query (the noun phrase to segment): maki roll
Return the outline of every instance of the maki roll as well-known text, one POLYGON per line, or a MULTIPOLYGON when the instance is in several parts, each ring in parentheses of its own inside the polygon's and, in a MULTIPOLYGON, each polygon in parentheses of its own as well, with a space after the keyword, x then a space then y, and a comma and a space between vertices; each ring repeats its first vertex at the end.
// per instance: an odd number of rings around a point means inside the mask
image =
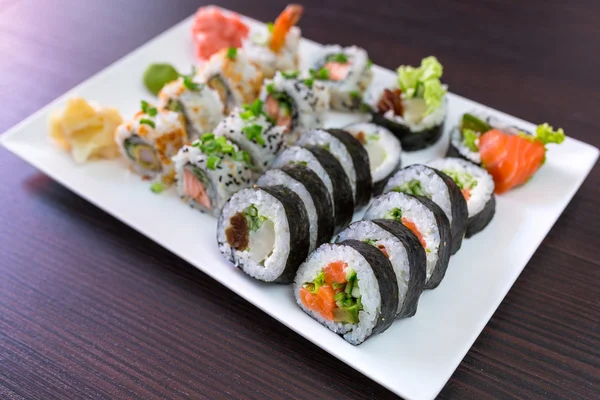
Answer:
POLYGON ((342 48, 338 45, 324 46, 322 51, 318 52, 316 57, 309 72, 310 74, 309 79, 319 80, 325 83, 328 87, 330 91, 330 100, 331 108, 335 110, 346 111, 358 111, 361 107, 363 95, 373 79, 373 74, 371 70, 371 63, 365 50, 354 46, 342 48))
POLYGON ((175 171, 171 158, 176 155, 180 148, 187 143, 188 139, 183 119, 179 113, 166 110, 159 110, 143 100, 141 110, 136 114, 133 119, 118 126, 115 132, 115 140, 122 154, 129 163, 133 171, 145 178, 167 185, 174 183, 175 171))
POLYGON ((373 110, 373 122, 389 129, 401 140, 404 151, 413 151, 423 149, 436 143, 442 135, 446 114, 446 86, 441 84, 442 66, 435 57, 431 56, 422 60, 420 67, 402 66, 398 68, 398 80, 396 84, 388 87, 377 87, 368 93, 365 103, 373 110))
POLYGON ((218 221, 217 238, 219 249, 223 256, 250 276, 256 279, 267 282, 288 283, 292 282, 298 268, 308 255, 310 243, 308 217, 301 199, 295 192, 285 186, 278 185, 269 187, 243 189, 234 194, 224 206, 218 221))
POLYGON ((364 220, 383 219, 391 219, 402 223, 415 234, 426 252, 426 278, 425 289, 432 289, 438 286, 445 275, 449 261, 451 246, 451 240, 450 225, 448 219, 440 207, 426 197, 409 195, 398 192, 389 192, 376 198, 369 207, 364 216, 364 220))
POLYGON ((392 191, 401 192, 413 195, 424 196, 430 199, 438 205, 444 212, 450 223, 452 238, 451 254, 455 254, 460 249, 467 225, 468 217, 467 203, 459 187, 449 176, 433 168, 422 165, 414 164, 399 171, 389 180, 384 190, 386 193, 392 191))
POLYGON ((272 78, 277 71, 285 71, 296 70, 298 66, 299 55, 298 55, 301 32, 299 28, 295 26, 303 14, 303 9, 302 5, 292 4, 287 6, 284 10, 278 17, 275 22, 252 29, 249 36, 243 43, 243 48, 250 60, 259 66, 265 78, 272 78))
POLYGON ((424 288, 426 276, 426 256, 424 248, 414 234, 400 222, 383 219, 379 220, 364 220, 355 222, 339 234, 336 242, 342 242, 348 239, 358 240, 378 248, 389 260, 394 270, 398 288, 398 308, 396 317, 400 318, 413 316, 416 312, 419 298, 424 288))
POLYGON ((264 104, 264 109, 267 115, 286 130, 286 140, 287 144, 293 144, 304 131, 322 126, 325 113, 329 108, 329 91, 321 82, 298 78, 298 74, 293 72, 288 73, 278 72, 272 80, 266 80, 261 92, 260 97, 264 104))
POLYGON ((371 336, 384 331, 391 326, 397 313, 398 301, 398 288, 394 270, 388 258, 377 248, 358 240, 347 240, 338 244, 323 244, 312 253, 299 269, 294 282, 294 293, 297 302, 306 313, 353 345, 359 345, 371 336))
POLYGON ((333 207, 329 193, 326 186, 316 173, 309 168, 300 164, 294 164, 280 168, 269 170, 258 179, 257 186, 268 186, 281 185, 287 187, 296 193, 301 199, 306 209, 309 223, 310 251, 312 251, 319 245, 330 240, 333 234, 334 222, 333 207))
POLYGON ((200 135, 206 132, 211 132, 224 117, 224 106, 217 92, 200 82, 198 77, 191 77, 185 76, 165 85, 159 93, 159 108, 170 110, 181 114, 185 120, 185 124, 190 140, 198 139, 200 135))
POLYGON ((371 197, 373 186, 370 170, 369 157, 367 151, 361 142, 344 130, 336 129, 322 130, 324 129, 315 129, 303 134, 297 143, 303 146, 317 146, 325 149, 329 152, 338 160, 345 172, 350 182, 355 208, 366 205, 369 201, 371 197))
POLYGON ((224 119, 220 122, 214 130, 215 135, 226 137, 235 143, 243 150, 248 152, 255 170, 260 173, 267 170, 284 144, 284 128, 274 125, 262 110, 263 106, 262 102, 258 100, 253 103, 242 108, 236 108, 224 119))
POLYGON ((334 234, 345 228, 350 222, 352 218, 354 210, 354 204, 350 182, 339 161, 326 150, 315 146, 308 146, 305 148, 297 146, 292 146, 281 152, 274 161, 272 167, 275 168, 281 168, 287 165, 299 164, 307 167, 317 174, 325 185, 332 200, 334 217, 334 234))
POLYGON ((369 157, 370 168, 373 185, 373 194, 377 195, 381 194, 385 185, 388 180, 401 165, 401 157, 402 149, 400 141, 386 128, 370 123, 355 123, 345 127, 344 130, 354 136, 366 149, 369 157))
POLYGON ((176 172, 177 190, 181 199, 191 207, 218 217, 221 210, 226 201, 238 190, 251 186, 252 182, 252 174, 249 167, 250 159, 247 153, 239 150, 237 146, 224 137, 216 137, 211 133, 206 133, 191 145, 184 146, 173 159, 176 172))
POLYGON ((221 50, 211 56, 209 60, 205 63, 198 75, 200 81, 206 83, 206 85, 217 92, 224 107, 224 115, 229 114, 233 108, 240 106, 244 104, 249 104, 256 100, 260 91, 263 79, 262 73, 248 57, 243 51, 230 47, 231 48, 221 50))
POLYGON ((442 172, 452 178, 460 189, 467 203, 468 213, 468 220, 465 235, 468 238, 479 232, 485 228, 493 218, 495 211, 494 181, 491 175, 484 169, 468 161, 457 158, 444 158, 429 162, 428 165, 442 172))

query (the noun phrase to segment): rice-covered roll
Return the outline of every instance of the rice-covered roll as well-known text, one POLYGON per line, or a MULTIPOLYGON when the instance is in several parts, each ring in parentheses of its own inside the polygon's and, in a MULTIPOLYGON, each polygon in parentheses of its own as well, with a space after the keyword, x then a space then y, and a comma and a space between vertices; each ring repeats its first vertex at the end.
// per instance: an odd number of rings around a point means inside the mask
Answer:
POLYGON ((492 219, 495 213, 495 202, 494 190, 495 186, 492 176, 483 168, 463 159, 450 157, 432 161, 428 163, 429 166, 438 170, 449 176, 457 184, 466 200, 468 211, 468 221, 465 236, 469 238, 484 229, 492 219))
POLYGON ((355 208, 366 205, 369 201, 371 197, 373 186, 370 170, 369 157, 367 151, 360 141, 344 130, 338 129, 316 129, 304 133, 297 143, 303 146, 317 146, 325 149, 331 153, 339 162, 343 168, 350 182, 355 208))
POLYGON ((329 193, 326 186, 316 173, 306 166, 299 164, 292 164, 294 165, 285 166, 280 169, 274 169, 266 171, 257 182, 257 186, 269 186, 280 185, 285 186, 294 191, 302 200, 307 212, 309 223, 310 251, 313 251, 319 244, 330 241, 333 234, 334 224, 334 220, 333 207, 329 193))
POLYGON ((198 77, 185 77, 180 77, 174 81, 165 85, 159 93, 159 108, 167 109, 179 113, 183 116, 188 134, 190 140, 196 140, 202 133, 211 132, 224 117, 224 106, 217 92, 200 82, 198 77))
POLYGON ((309 78, 322 81, 326 83, 330 90, 330 100, 331 108, 335 110, 346 111, 355 111, 361 108, 363 96, 373 77, 371 69, 371 63, 365 50, 355 46, 347 47, 344 48, 338 45, 328 45, 318 52, 312 64, 309 78))
POLYGON ((188 138, 182 116, 178 113, 167 110, 159 110, 143 100, 141 110, 135 114, 133 119, 118 126, 115 131, 115 140, 122 154, 129 163, 133 171, 141 175, 145 178, 169 185, 173 183, 175 176, 175 170, 171 158, 176 155, 180 148, 187 143, 188 138))
POLYGON ((414 234, 401 223, 394 220, 382 220, 368 220, 356 221, 338 235, 337 242, 342 242, 349 239, 359 240, 378 248, 389 260, 394 270, 398 288, 398 308, 396 318, 412 317, 416 312, 419 298, 424 288, 426 276, 426 256, 424 248, 414 234))
POLYGON ((220 136, 225 136, 235 143, 243 150, 248 152, 255 170, 258 172, 262 172, 269 168, 274 159, 284 144, 284 128, 274 125, 262 110, 263 104, 258 100, 250 105, 246 105, 242 108, 236 107, 225 119, 220 122, 214 130, 215 135, 220 136))
POLYGON ((329 108, 329 91, 323 83, 309 79, 300 79, 297 73, 293 72, 286 73, 278 72, 272 80, 265 80, 260 96, 264 104, 264 111, 277 125, 286 128, 286 142, 291 145, 297 140, 301 133, 307 130, 323 126, 323 120, 326 112, 329 108))
POLYGON ((401 157, 402 149, 400 141, 387 129, 372 123, 361 122, 349 125, 343 129, 355 137, 366 149, 369 157, 370 169, 373 185, 373 195, 381 194, 387 181, 401 166, 401 157))
POLYGON ((173 159, 175 164, 177 187, 180 198, 191 207, 218 217, 221 210, 226 201, 238 190, 251 186, 252 182, 252 174, 250 168, 250 157, 246 152, 240 151, 236 145, 222 136, 216 137, 211 133, 206 133, 191 145, 184 146, 173 159))
POLYGON ((397 313, 398 301, 398 287, 394 270, 388 258, 377 248, 358 240, 347 240, 338 244, 323 244, 312 253, 299 269, 294 282, 294 293, 297 302, 306 313, 334 332, 341 335, 350 344, 359 345, 371 336, 384 331, 391 326, 397 313))
POLYGON ((450 225, 448 219, 440 207, 432 201, 422 196, 414 196, 399 192, 389 192, 376 198, 369 207, 364 216, 364 220, 385 219, 392 219, 400 222, 413 232, 424 248, 426 253, 426 280, 425 289, 432 289, 438 286, 445 275, 449 261, 451 246, 451 240, 450 225))
POLYGON ((226 48, 212 55, 208 61, 204 64, 198 75, 201 82, 205 82, 209 87, 217 92, 224 106, 224 114, 227 115, 236 107, 254 102, 257 98, 259 94, 263 79, 262 73, 243 51, 235 48, 226 48))
POLYGON ((316 173, 325 185, 331 197, 334 213, 334 234, 345 228, 349 224, 352 219, 354 208, 352 193, 350 182, 339 161, 326 150, 315 146, 308 146, 305 148, 297 146, 291 146, 280 153, 273 163, 272 168, 281 168, 287 165, 299 164, 307 167, 316 173))
POLYGON ((310 243, 308 215, 300 197, 292 190, 284 186, 277 185, 268 187, 243 189, 234 194, 224 206, 219 219, 217 229, 217 239, 219 248, 223 256, 253 278, 266 282, 291 283, 298 268, 308 255, 310 243))
POLYGON ((390 179, 385 187, 384 192, 396 191, 419 196, 424 196, 430 199, 438 205, 444 212, 450 222, 452 238, 451 254, 455 254, 460 249, 467 225, 468 217, 467 203, 458 185, 447 175, 433 168, 424 165, 414 164, 399 171, 390 179))
POLYGON ((437 142, 442 135, 447 109, 447 102, 446 95, 447 87, 440 82, 443 70, 442 66, 435 57, 431 56, 422 60, 420 67, 402 66, 398 68, 398 81, 392 85, 379 85, 370 89, 365 98, 365 102, 373 111, 373 122, 389 129, 399 138, 405 151, 414 151, 428 147, 437 142))
POLYGON ((296 4, 289 4, 274 22, 257 27, 253 27, 248 38, 243 43, 243 48, 249 59, 259 66, 265 78, 270 78, 274 76, 277 71, 288 71, 298 69, 299 56, 298 52, 301 35, 300 29, 293 25, 297 24, 303 12, 303 6, 296 4))

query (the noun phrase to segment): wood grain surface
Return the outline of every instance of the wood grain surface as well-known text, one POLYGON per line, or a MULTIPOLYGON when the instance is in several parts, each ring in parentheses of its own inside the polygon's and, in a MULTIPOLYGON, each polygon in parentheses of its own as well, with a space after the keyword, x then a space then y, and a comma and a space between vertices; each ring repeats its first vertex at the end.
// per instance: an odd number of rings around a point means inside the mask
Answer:
MULTIPOLYGON (((0 148, 0 399, 238 398, 243 399, 292 398, 394 398, 393 394, 313 345, 188 264, 54 182, 8 152, 0 148)), ((321 42, 355 44, 367 48, 375 63, 392 68, 402 63, 416 63, 423 57, 434 53, 445 65, 445 80, 454 92, 531 121, 549 121, 564 128, 569 135, 600 147, 600 2, 595 0, 559 1, 486 0, 406 1, 309 0, 301 26, 306 37, 321 42)), ((597 165, 550 233, 442 392, 440 398, 597 399, 600 392, 600 212, 600 169, 597 165)), ((195 0, 0 0, 0 132, 5 130, 67 90, 194 12, 203 2, 195 0)), ((285 2, 228 0, 217 3, 263 21, 273 20, 285 2)))

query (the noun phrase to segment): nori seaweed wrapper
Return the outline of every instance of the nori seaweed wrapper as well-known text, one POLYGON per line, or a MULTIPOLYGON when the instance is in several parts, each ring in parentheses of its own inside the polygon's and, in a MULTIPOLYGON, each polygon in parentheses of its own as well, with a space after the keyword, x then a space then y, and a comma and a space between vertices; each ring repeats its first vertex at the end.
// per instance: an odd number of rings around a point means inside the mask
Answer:
POLYGON ((298 268, 307 257, 310 245, 309 228, 309 222, 307 213, 304 204, 299 196, 294 191, 284 186, 277 185, 273 186, 262 187, 258 189, 263 191, 273 196, 283 205, 288 222, 290 234, 290 239, 289 244, 290 248, 286 265, 281 275, 271 282, 288 284, 293 282, 298 268))
POLYGON ((482 211, 468 219, 465 237, 469 238, 483 230, 491 221, 495 213, 496 203, 495 196, 492 192, 490 199, 486 203, 482 211))
POLYGON ((352 189, 350 182, 343 168, 337 159, 326 150, 317 146, 306 146, 305 148, 311 152, 315 156, 330 178, 333 186, 333 201, 335 220, 335 225, 334 234, 345 228, 352 220, 354 209, 354 205, 352 189))
POLYGON ((422 196, 413 196, 423 203, 427 208, 431 210, 436 220, 440 236, 440 243, 438 253, 438 260, 430 278, 426 283, 424 289, 434 289, 440 284, 445 275, 448 265, 451 252, 452 239, 449 220, 442 209, 434 202, 426 197, 422 196))
POLYGON ((451 212, 452 216, 451 231, 451 255, 454 255, 461 247, 463 238, 467 229, 468 219, 468 212, 467 203, 462 192, 454 180, 444 173, 431 167, 427 167, 432 169, 436 174, 442 178, 448 189, 451 203, 451 212))
POLYGON ((339 245, 351 247, 361 254, 371 267, 378 283, 379 291, 381 299, 381 306, 378 318, 370 336, 364 339, 366 340, 374 335, 382 332, 389 328, 395 319, 397 313, 398 301, 398 290, 396 276, 392 266, 388 258, 377 248, 361 241, 349 239, 344 241, 339 245))
POLYGON ((332 201, 326 186, 316 173, 309 168, 295 163, 294 165, 284 166, 281 170, 294 179, 302 183, 309 193, 315 206, 318 219, 317 224, 318 224, 317 241, 316 246, 326 242, 330 241, 333 235, 334 225, 334 213, 332 201))
POLYGON ((426 278, 426 254, 424 249, 417 237, 405 226, 396 220, 382 219, 371 220, 373 222, 394 236, 403 243, 407 253, 410 271, 409 269, 408 289, 401 307, 397 312, 396 319, 401 318, 410 317, 416 314, 419 299, 424 289, 426 278))
POLYGON ((328 129, 326 131, 340 141, 345 147, 352 159, 353 166, 356 176, 356 187, 355 208, 359 208, 369 203, 373 190, 373 185, 370 168, 369 156, 364 146, 353 136, 349 133, 341 129, 328 129))
POLYGON ((384 117, 384 115, 376 112, 372 114, 372 120, 374 123, 384 127, 391 131, 401 142, 403 151, 417 151, 431 146, 437 142, 441 137, 444 130, 445 120, 441 124, 425 130, 417 132, 413 132, 406 126, 395 122, 384 117))

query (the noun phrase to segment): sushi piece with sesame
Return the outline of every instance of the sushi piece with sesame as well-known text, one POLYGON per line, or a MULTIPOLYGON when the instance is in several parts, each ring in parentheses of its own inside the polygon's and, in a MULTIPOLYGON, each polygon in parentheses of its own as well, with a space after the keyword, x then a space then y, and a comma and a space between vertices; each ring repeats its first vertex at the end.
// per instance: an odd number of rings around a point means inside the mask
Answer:
POLYGON ((183 119, 181 114, 167 110, 160 110, 142 100, 141 109, 133 119, 118 126, 115 132, 115 140, 122 154, 129 163, 132 170, 145 178, 162 184, 169 185, 173 183, 175 175, 175 170, 171 158, 188 142, 188 138, 183 119))
POLYGON ((277 154, 282 148, 284 144, 284 135, 285 129, 274 124, 272 120, 263 112, 263 104, 259 99, 252 104, 236 108, 225 119, 219 123, 213 132, 217 136, 224 136, 236 144, 242 150, 248 152, 254 169, 257 173, 261 173, 270 167, 277 154))
POLYGON ((184 146, 173 159, 175 165, 178 194, 182 200, 193 208, 217 217, 227 200, 237 191, 252 185, 252 174, 250 168, 250 159, 248 153, 240 150, 234 143, 222 136, 216 136, 212 133, 206 133, 192 144, 184 146))
POLYGON ((180 113, 185 121, 186 127, 190 140, 198 139, 200 135, 206 132, 211 132, 224 117, 224 106, 217 91, 211 89, 206 85, 200 82, 199 77, 189 76, 183 76, 164 86, 158 95, 159 99, 159 107, 175 112, 180 113))

